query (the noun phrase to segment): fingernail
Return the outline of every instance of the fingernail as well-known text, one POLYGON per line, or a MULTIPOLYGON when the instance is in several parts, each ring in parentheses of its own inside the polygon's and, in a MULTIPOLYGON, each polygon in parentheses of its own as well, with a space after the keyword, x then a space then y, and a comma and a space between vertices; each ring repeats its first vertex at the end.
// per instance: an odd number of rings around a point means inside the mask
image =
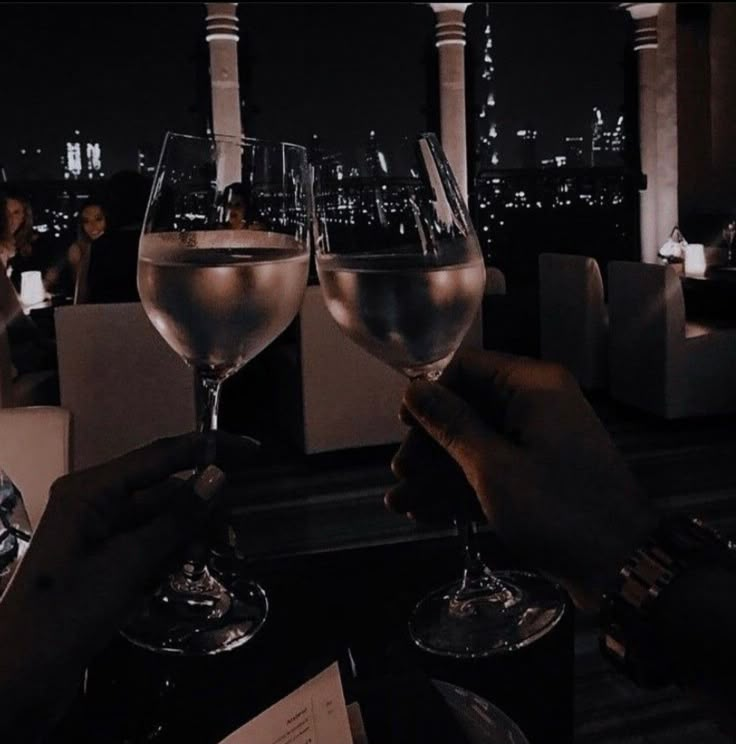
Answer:
POLYGON ((226 478, 224 473, 221 469, 214 465, 209 465, 200 473, 194 475, 190 481, 194 492, 202 502, 208 503, 217 495, 224 485, 226 478))

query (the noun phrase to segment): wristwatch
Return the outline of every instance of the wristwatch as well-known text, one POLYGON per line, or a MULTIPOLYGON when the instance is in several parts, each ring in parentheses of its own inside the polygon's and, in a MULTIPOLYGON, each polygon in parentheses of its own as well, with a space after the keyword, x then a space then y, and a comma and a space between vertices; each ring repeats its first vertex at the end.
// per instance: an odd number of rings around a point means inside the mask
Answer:
POLYGON ((686 570, 695 566, 720 565, 736 569, 736 544, 723 538, 699 519, 680 515, 663 518, 646 543, 635 551, 620 571, 611 590, 605 593, 601 605, 599 642, 601 651, 617 668, 642 687, 658 687, 674 681, 674 673, 670 656, 663 647, 653 622, 658 600, 664 590, 686 570))

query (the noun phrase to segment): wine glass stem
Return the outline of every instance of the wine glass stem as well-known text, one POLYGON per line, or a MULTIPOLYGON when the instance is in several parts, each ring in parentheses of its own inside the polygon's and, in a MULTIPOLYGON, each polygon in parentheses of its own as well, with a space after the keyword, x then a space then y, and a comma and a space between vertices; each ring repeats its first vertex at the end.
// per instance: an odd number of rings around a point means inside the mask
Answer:
POLYGON ((204 393, 203 404, 199 424, 199 429, 201 432, 214 431, 218 430, 218 415, 220 398, 221 384, 219 380, 204 376, 205 375, 199 374, 200 384, 204 393))
POLYGON ((465 516, 454 519, 463 545, 463 575, 460 587, 457 592, 457 599, 476 592, 482 586, 485 591, 493 591, 500 592, 504 590, 503 585, 494 576, 482 560, 474 545, 475 529, 474 523, 465 516))
MULTIPOLYGON (((221 381, 203 375, 198 372, 199 382, 203 391, 202 408, 200 413, 199 426, 199 432, 217 431, 218 426, 218 416, 221 386, 221 381)), ((194 581, 201 578, 205 572, 207 549, 203 542, 197 541, 190 547, 189 554, 182 567, 182 572, 187 579, 194 581)), ((209 463, 205 463, 197 467, 197 472, 203 470, 209 463)))

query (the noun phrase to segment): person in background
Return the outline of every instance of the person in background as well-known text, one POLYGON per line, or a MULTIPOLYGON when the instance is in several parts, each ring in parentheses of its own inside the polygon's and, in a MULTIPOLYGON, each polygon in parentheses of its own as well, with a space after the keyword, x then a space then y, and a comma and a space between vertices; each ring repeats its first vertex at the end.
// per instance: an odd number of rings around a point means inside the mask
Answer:
POLYGON ((77 302, 97 303, 140 302, 137 286, 137 263, 139 239, 150 189, 150 181, 134 171, 122 171, 113 175, 108 183, 105 201, 106 207, 106 231, 90 245, 86 293, 77 298, 77 302))
POLYGON ((86 281, 91 243, 103 235, 107 228, 107 217, 105 209, 100 200, 96 199, 87 200, 81 207, 77 217, 77 236, 75 241, 69 246, 63 263, 58 270, 59 274, 56 286, 64 295, 74 297, 77 302, 78 295, 84 296, 86 292, 86 281))
POLYGON ((266 225, 259 221, 257 213, 252 204, 252 198, 250 188, 242 182, 232 184, 226 188, 223 196, 225 216, 225 226, 234 230, 251 230, 262 231, 267 229, 266 225))
POLYGON ((15 245, 9 232, 6 199, 4 195, 0 194, 0 268, 8 277, 12 272, 12 268, 9 264, 10 259, 14 257, 15 253, 15 245))
MULTIPOLYGON (((6 334, 10 353, 11 372, 13 379, 27 372, 55 371, 57 366, 56 347, 52 340, 45 338, 31 318, 25 314, 16 288, 11 280, 12 268, 11 258, 15 255, 15 243, 7 238, 10 233, 8 226, 8 211, 4 202, 0 202, 0 235, 7 236, 5 240, 0 242, 0 259, 2 263, 0 274, 0 333, 6 334)), ((38 404, 59 404, 58 379, 55 375, 39 393, 38 404)))
POLYGON ((33 227, 33 215, 30 203, 26 198, 13 192, 5 196, 4 203, 5 220, 3 240, 4 263, 16 291, 20 292, 21 276, 22 272, 30 270, 43 270, 42 261, 36 245, 38 236, 33 227))
POLYGON ((719 246, 723 252, 723 256, 728 266, 736 266, 736 218, 730 218, 722 230, 721 240, 719 246))
POLYGON ((601 652, 632 680, 646 687, 675 682, 712 706, 714 715, 733 736, 736 732, 736 547, 693 519, 666 515, 655 509, 571 375, 560 365, 500 353, 469 351, 458 354, 437 383, 413 381, 405 394, 400 416, 411 428, 391 464, 399 483, 386 493, 387 508, 420 520, 449 519, 461 498, 492 526, 499 538, 529 563, 565 587, 580 610, 599 614, 601 652))

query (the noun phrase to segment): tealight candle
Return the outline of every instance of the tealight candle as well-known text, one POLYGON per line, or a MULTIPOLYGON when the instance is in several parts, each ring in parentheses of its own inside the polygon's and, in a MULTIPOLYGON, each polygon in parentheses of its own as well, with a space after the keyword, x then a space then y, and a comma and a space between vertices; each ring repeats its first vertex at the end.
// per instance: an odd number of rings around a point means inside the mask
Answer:
POLYGON ((40 271, 26 271, 21 274, 21 287, 20 298, 23 304, 28 305, 32 305, 40 303, 45 300, 45 291, 40 271))

